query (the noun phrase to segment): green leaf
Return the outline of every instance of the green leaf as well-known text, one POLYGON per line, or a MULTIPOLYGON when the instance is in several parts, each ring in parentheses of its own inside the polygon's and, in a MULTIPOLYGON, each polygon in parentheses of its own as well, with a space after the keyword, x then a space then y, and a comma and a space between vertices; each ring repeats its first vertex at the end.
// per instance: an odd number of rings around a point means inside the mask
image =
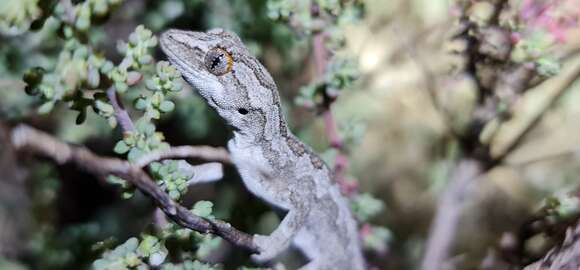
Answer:
POLYGON ((178 200, 181 194, 176 190, 172 190, 169 192, 169 196, 174 200, 178 200))
POLYGON ((383 202, 373 197, 367 193, 357 195, 352 199, 351 204, 351 208, 353 211, 353 213, 359 221, 365 222, 375 216, 383 210, 384 206, 383 202))
POLYGON ((141 110, 141 111, 146 109, 148 105, 148 103, 146 99, 142 97, 136 99, 134 105, 137 110, 141 110))
POLYGON ((149 165, 149 169, 150 168, 152 172, 157 173, 158 173, 160 169, 162 166, 163 165, 159 162, 153 162, 149 165))
POLYGON ((211 252, 215 250, 220 246, 221 242, 221 238, 215 237, 213 237, 209 235, 205 235, 202 242, 200 243, 198 248, 196 252, 196 257, 201 258, 205 258, 211 254, 211 252))
POLYGON ((123 154, 127 153, 130 149, 130 147, 123 141, 118 141, 113 150, 115 153, 119 154, 123 154))
POLYGON ((557 59, 549 57, 543 57, 536 61, 538 73, 544 76, 550 77, 556 75, 560 72, 561 66, 560 62, 557 59))
POLYGON ((209 201, 205 201, 203 200, 195 203, 194 207, 193 205, 192 213, 198 216, 208 218, 212 218, 212 213, 213 203, 209 201))
POLYGON ((50 101, 41 105, 38 109, 38 113, 42 114, 46 114, 50 112, 54 107, 54 102, 50 101))
POLYGON ((140 157, 144 155, 145 152, 137 148, 133 148, 129 151, 127 159, 131 162, 133 162, 137 161, 140 157))
POLYGON ((161 115, 159 110, 154 109, 149 111, 148 110, 148 115, 153 119, 159 119, 161 115))
POLYGON ((384 252, 387 248, 388 243, 392 241, 393 236, 391 231, 386 228, 382 227, 370 227, 370 232, 363 236, 363 240, 365 247, 369 248, 378 252, 384 252))
POLYGON ((147 257, 152 253, 156 252, 159 248, 159 244, 160 240, 156 237, 149 235, 144 235, 142 240, 137 249, 137 253, 141 256, 143 257, 147 257))
POLYGON ((162 112, 166 113, 171 111, 175 108, 175 104, 171 101, 165 100, 167 101, 164 101, 160 104, 159 108, 162 112))
POLYGON ((82 109, 84 110, 80 110, 78 115, 75 121, 76 124, 79 125, 80 125, 85 122, 86 118, 87 115, 86 110, 82 109))

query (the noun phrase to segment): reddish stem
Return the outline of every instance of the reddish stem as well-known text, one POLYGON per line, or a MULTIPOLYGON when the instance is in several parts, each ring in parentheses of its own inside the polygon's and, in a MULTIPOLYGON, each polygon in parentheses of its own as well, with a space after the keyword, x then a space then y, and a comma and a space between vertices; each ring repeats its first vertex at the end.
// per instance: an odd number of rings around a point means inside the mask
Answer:
POLYGON ((331 107, 330 103, 327 108, 323 111, 323 118, 325 127, 325 131, 330 143, 331 147, 332 147, 338 150, 341 150, 343 146, 343 142, 342 139, 339 134, 337 129, 336 122, 332 113, 331 107))
MULTIPOLYGON (((336 121, 332 113, 332 104, 335 99, 330 99, 326 104, 322 113, 326 135, 332 148, 336 149, 338 153, 335 159, 335 165, 333 169, 335 177, 335 180, 339 185, 343 193, 348 196, 354 193, 358 188, 358 183, 352 181, 346 178, 345 173, 349 163, 349 159, 344 150, 344 143, 338 131, 336 121)), ((321 79, 324 75, 330 54, 324 43, 325 36, 323 32, 313 35, 313 55, 316 71, 316 78, 321 79)))

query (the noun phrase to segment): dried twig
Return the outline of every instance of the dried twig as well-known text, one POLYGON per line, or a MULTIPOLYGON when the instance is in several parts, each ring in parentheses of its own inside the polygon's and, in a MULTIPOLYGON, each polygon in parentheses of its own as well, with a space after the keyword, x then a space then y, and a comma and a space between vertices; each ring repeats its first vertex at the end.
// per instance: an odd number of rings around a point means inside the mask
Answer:
POLYGON ((112 86, 107 89, 106 93, 109 100, 114 109, 115 118, 121 127, 124 133, 132 132, 135 131, 135 127, 128 113, 125 109, 121 102, 119 101, 115 87, 112 86))
POLYGON ((479 158, 480 156, 474 155, 478 166, 477 173, 472 175, 462 172, 461 162, 453 171, 451 180, 437 207, 437 212, 429 234, 429 238, 427 242, 426 251, 423 261, 423 269, 440 269, 448 258, 450 249, 454 238, 461 210, 463 198, 468 197, 467 187, 477 176, 486 172, 504 162, 505 158, 517 148, 523 141, 530 131, 534 129, 548 110, 557 102, 562 95, 580 76, 580 66, 567 75, 567 78, 557 87, 558 89, 550 99, 546 106, 541 109, 521 132, 517 134, 505 150, 495 157, 488 160, 479 158), (463 178, 457 178, 452 176, 455 175, 463 175, 463 178))
POLYGON ((194 215, 187 209, 174 201, 156 185, 154 181, 140 168, 121 159, 101 157, 83 147, 73 146, 59 141, 50 135, 25 125, 19 125, 12 132, 12 145, 19 150, 26 149, 34 153, 43 155, 54 160, 59 164, 72 163, 89 172, 99 175, 114 175, 127 180, 143 193, 152 198, 159 208, 174 222, 184 227, 203 233, 210 233, 221 237, 235 245, 255 252, 259 251, 254 244, 252 236, 236 229, 224 221, 213 219, 207 219, 194 215))
POLYGON ((142 168, 146 166, 152 162, 167 159, 171 159, 198 158, 207 161, 215 161, 227 164, 231 164, 231 160, 229 154, 226 149, 220 147, 200 146, 176 146, 178 147, 173 147, 163 150, 157 150, 147 153, 135 162, 135 166, 142 168))
MULTIPOLYGON (((506 89, 509 94, 519 96, 530 88, 529 80, 534 76, 523 66, 523 73, 519 72, 520 68, 512 71, 508 68, 502 68, 499 72, 497 82, 483 82, 479 76, 477 67, 485 60, 485 56, 480 53, 480 41, 478 37, 469 34, 469 30, 476 26, 467 22, 468 27, 461 35, 467 42, 467 60, 466 71, 472 75, 479 93, 478 107, 466 132, 459 138, 462 151, 466 157, 451 173, 452 177, 438 204, 436 215, 432 224, 422 264, 423 269, 441 269, 449 257, 451 247, 454 240, 464 198, 469 198, 468 185, 480 175, 503 163, 506 157, 519 147, 527 136, 537 125, 545 114, 580 75, 580 68, 567 77, 563 83, 559 85, 556 93, 552 95, 546 105, 533 118, 522 131, 518 133, 508 145, 499 155, 492 156, 488 143, 482 143, 479 138, 484 126, 492 119, 497 118, 497 95, 504 94, 506 89), (462 163, 471 160, 477 164, 475 172, 469 173, 462 173, 462 163)), ((495 13, 499 14, 505 6, 505 1, 496 2, 495 13)))
POLYGON ((521 144, 527 136, 541 121, 546 112, 555 105, 555 104, 559 99, 576 81, 580 76, 580 66, 577 66, 570 74, 566 75, 566 79, 563 80, 557 88, 557 91, 551 96, 549 101, 546 104, 533 118, 526 126, 523 131, 516 135, 506 148, 498 155, 493 159, 492 163, 496 164, 500 163, 514 150, 521 145, 521 144))
POLYGON ((459 162, 451 174, 449 183, 439 202, 434 220, 429 235, 426 252, 424 256, 421 269, 426 270, 439 270, 449 257, 449 251, 455 238, 460 216, 464 201, 467 195, 467 189, 484 170, 481 166, 479 161, 466 159, 459 162))
POLYGON ((524 270, 549 270, 572 269, 580 269, 580 224, 568 229, 566 236, 563 242, 549 251, 543 258, 536 262, 525 267, 524 270))
MULTIPOLYGON (((338 131, 336 120, 332 112, 332 106, 336 98, 327 96, 327 93, 324 93, 325 99, 323 106, 322 116, 324 121, 326 136, 328 139, 331 147, 337 150, 337 155, 335 159, 335 165, 333 169, 335 181, 338 183, 342 191, 347 195, 351 194, 357 189, 356 184, 349 184, 345 174, 349 161, 347 154, 345 152, 344 143, 338 131)), ((323 77, 331 54, 324 44, 325 34, 323 31, 314 35, 312 40, 313 50, 313 57, 316 70, 316 75, 319 79, 323 77)))

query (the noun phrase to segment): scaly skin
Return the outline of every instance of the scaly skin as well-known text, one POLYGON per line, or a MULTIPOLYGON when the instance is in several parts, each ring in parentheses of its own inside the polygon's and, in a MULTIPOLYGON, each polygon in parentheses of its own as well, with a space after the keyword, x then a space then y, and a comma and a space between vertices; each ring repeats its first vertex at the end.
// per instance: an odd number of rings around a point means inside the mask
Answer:
POLYGON ((183 76, 221 117, 225 119, 234 129, 234 137, 228 143, 228 148, 246 186, 252 193, 273 205, 289 211, 278 227, 270 236, 254 235, 254 241, 261 251, 252 257, 258 261, 271 260, 292 243, 301 249, 311 261, 302 269, 356 270, 365 268, 355 220, 352 215, 346 199, 342 196, 337 186, 332 180, 330 170, 318 156, 291 133, 283 116, 277 88, 271 76, 234 33, 216 29, 206 33, 175 30, 170 30, 161 35, 161 46, 171 63, 179 69, 183 76))

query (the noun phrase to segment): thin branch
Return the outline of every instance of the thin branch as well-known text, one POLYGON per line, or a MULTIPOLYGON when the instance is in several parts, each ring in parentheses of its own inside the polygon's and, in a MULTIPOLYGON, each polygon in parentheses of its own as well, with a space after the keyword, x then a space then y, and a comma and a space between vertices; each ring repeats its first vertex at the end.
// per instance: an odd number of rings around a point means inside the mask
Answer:
POLYGON ((469 195, 468 190, 471 184, 484 172, 484 168, 482 168, 479 161, 468 159, 460 161, 453 170, 447 187, 437 206, 437 211, 429 235, 426 246, 426 252, 423 258, 421 270, 439 270, 448 259, 450 250, 458 227, 460 216, 465 200, 469 195))
POLYGON ((580 269, 580 223, 575 226, 567 229, 565 240, 560 245, 553 248, 541 259, 536 262, 525 267, 524 270, 549 270, 572 269, 580 269))
MULTIPOLYGON (((344 194, 349 195, 353 193, 357 188, 357 184, 348 183, 345 174, 349 162, 349 158, 345 152, 344 143, 338 131, 336 120, 332 112, 332 106, 335 100, 335 97, 329 97, 324 92, 325 98, 322 114, 323 120, 325 127, 325 132, 332 148, 336 149, 338 153, 335 159, 335 164, 333 169, 335 182, 336 181, 344 194)), ((313 35, 313 55, 317 78, 322 78, 329 60, 330 54, 324 43, 325 35, 324 31, 313 35)))
POLYGON ((328 109, 327 107, 322 113, 325 128, 325 132, 331 146, 332 147, 339 150, 342 149, 343 145, 343 141, 339 134, 336 124, 335 118, 334 117, 332 113, 332 105, 328 105, 328 109))
POLYGON ((564 158, 568 158, 580 154, 580 148, 572 148, 574 149, 569 149, 558 152, 552 153, 547 154, 542 156, 536 157, 530 159, 515 163, 507 163, 508 166, 515 167, 523 167, 531 165, 542 162, 564 158))
POLYGON ((204 183, 214 182, 219 180, 223 178, 223 167, 222 163, 216 162, 211 162, 198 165, 192 165, 181 159, 178 163, 178 170, 183 173, 187 175, 192 175, 191 177, 187 182, 188 186, 204 183))
POLYGON ((140 168, 123 160, 98 156, 83 147, 73 146, 59 141, 50 135, 25 125, 18 125, 12 132, 12 145, 19 150, 26 149, 36 154, 43 155, 54 160, 59 164, 72 163, 89 172, 98 175, 114 175, 127 180, 143 193, 152 198, 159 208, 174 222, 186 228, 202 233, 210 233, 221 237, 239 247, 247 249, 253 252, 257 252, 258 248, 253 242, 253 237, 232 227, 229 223, 214 219, 207 219, 194 215, 187 209, 174 201, 156 185, 154 181, 140 168))
POLYGON ((492 166, 500 163, 514 150, 521 145, 529 133, 540 123, 547 111, 553 107, 560 98, 576 81, 580 76, 580 66, 577 66, 560 84, 557 88, 557 91, 551 96, 549 101, 546 104, 533 118, 519 134, 514 137, 514 138, 502 152, 495 157, 492 162, 492 166))
POLYGON ((112 86, 107 89, 106 93, 109 100, 114 109, 115 118, 121 127, 124 133, 132 132, 135 131, 135 127, 128 113, 125 109, 123 105, 120 101, 117 94, 116 87, 112 86))
POLYGON ((427 270, 435 269, 440 269, 449 256, 451 245, 454 239, 459 220, 464 198, 468 197, 468 191, 467 187, 480 175, 490 170, 503 162, 505 158, 519 146, 530 131, 534 129, 545 114, 548 109, 552 107, 567 89, 569 89, 580 75, 580 66, 562 82, 558 89, 545 106, 514 139, 502 153, 490 160, 482 160, 478 159, 474 161, 476 166, 470 170, 464 169, 465 165, 462 166, 462 160, 457 166, 451 174, 451 180, 438 204, 436 215, 430 231, 429 238, 427 242, 426 251, 422 264, 422 269, 427 270))
POLYGON ((173 159, 196 158, 202 159, 206 161, 214 161, 226 164, 232 164, 228 151, 221 147, 199 146, 176 146, 178 147, 173 147, 163 150, 157 150, 147 153, 135 162, 135 166, 142 168, 148 165, 152 162, 167 159, 173 159))

